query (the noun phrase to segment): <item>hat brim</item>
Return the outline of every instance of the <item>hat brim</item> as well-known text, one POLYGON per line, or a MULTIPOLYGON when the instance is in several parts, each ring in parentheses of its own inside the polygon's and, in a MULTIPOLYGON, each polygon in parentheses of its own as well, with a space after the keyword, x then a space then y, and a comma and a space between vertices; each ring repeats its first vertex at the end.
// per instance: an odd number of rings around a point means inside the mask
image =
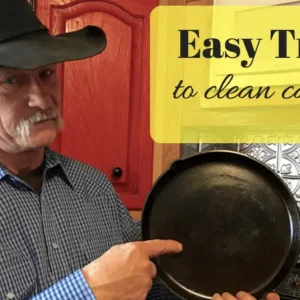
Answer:
POLYGON ((53 36, 49 35, 47 31, 43 31, 32 33, 0 43, 0 66, 21 69, 32 69, 44 66, 63 62, 88 58, 100 53, 106 48, 107 40, 105 33, 101 28, 94 26, 88 26, 76 31, 53 36))

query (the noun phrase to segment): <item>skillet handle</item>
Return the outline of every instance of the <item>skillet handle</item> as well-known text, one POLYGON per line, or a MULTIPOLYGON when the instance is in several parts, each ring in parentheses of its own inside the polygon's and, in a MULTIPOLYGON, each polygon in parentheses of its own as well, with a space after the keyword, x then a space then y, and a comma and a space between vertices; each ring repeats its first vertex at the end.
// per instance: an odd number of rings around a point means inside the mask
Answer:
POLYGON ((173 161, 170 165, 168 169, 169 170, 177 172, 177 171, 181 170, 184 164, 184 160, 182 159, 177 159, 173 161))

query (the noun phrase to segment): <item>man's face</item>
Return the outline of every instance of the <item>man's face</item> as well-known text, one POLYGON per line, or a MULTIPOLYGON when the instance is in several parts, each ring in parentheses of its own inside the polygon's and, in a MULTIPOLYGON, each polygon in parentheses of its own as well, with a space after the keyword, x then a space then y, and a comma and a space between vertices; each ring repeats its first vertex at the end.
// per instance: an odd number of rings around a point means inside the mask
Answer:
POLYGON ((0 68, 0 149, 7 152, 20 152, 45 146, 53 142, 56 136, 57 130, 61 128, 62 122, 60 112, 61 108, 60 87, 56 73, 56 66, 53 65, 32 70, 20 70, 4 68, 0 68))

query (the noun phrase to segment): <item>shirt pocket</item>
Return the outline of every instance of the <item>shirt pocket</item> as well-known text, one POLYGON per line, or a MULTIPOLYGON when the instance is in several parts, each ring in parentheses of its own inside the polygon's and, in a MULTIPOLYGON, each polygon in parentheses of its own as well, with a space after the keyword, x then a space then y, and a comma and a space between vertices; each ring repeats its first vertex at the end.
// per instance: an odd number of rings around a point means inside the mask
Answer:
POLYGON ((30 296, 32 296, 35 290, 36 282, 36 275, 34 267, 32 262, 20 256, 13 255, 10 253, 5 257, 1 257, 0 266, 0 299, 5 299, 22 300, 29 299, 30 296))
POLYGON ((86 239, 85 243, 84 244, 84 250, 86 258, 89 262, 91 262, 95 260, 101 256, 111 248, 116 245, 118 244, 122 244, 122 240, 120 236, 116 234, 115 235, 113 231, 108 233, 107 233, 96 236, 94 238, 86 239))

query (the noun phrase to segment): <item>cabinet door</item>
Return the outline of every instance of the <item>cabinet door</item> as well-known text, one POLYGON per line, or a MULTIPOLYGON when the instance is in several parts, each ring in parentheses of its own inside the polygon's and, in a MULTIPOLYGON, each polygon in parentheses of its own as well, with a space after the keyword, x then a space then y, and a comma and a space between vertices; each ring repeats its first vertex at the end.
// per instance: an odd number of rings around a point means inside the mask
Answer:
POLYGON ((150 114, 149 93, 149 21, 151 10, 159 3, 155 0, 148 0, 144 1, 136 0, 100 1, 84 0, 39 0, 36 4, 36 12, 44 24, 49 27, 51 33, 56 34, 73 31, 88 25, 96 25, 102 27, 107 34, 108 44, 104 52, 98 56, 80 61, 69 62, 59 65, 59 75, 62 81, 63 101, 62 112, 65 124, 65 128, 53 144, 52 148, 65 155, 98 168, 106 174, 115 187, 123 202, 130 209, 140 209, 152 184, 153 142, 150 136, 149 112, 150 114), (117 178, 113 176, 114 170, 116 174, 123 174, 117 178))

